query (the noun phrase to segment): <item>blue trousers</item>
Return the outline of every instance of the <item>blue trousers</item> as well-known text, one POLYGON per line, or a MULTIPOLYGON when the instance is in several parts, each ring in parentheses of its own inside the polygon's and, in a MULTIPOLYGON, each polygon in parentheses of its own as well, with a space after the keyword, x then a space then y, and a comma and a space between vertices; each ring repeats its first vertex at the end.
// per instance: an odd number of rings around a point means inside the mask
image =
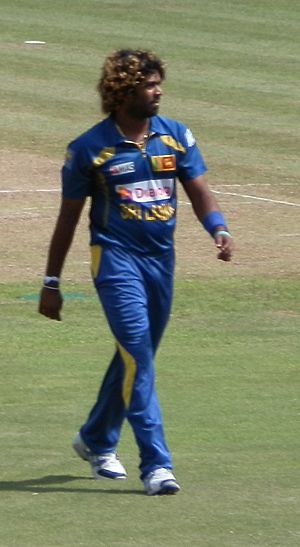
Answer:
POLYGON ((154 356, 169 317, 172 298, 173 286, 174 255, 173 251, 154 256, 131 254, 120 248, 111 248, 92 246, 92 270, 95 286, 106 317, 116 342, 116 350, 102 383, 97 400, 81 430, 82 439, 92 451, 97 454, 115 451, 120 435, 122 423, 126 417, 132 427, 139 450, 140 460, 141 480, 153 469, 162 467, 172 469, 171 457, 164 436, 161 414, 154 383, 154 356))

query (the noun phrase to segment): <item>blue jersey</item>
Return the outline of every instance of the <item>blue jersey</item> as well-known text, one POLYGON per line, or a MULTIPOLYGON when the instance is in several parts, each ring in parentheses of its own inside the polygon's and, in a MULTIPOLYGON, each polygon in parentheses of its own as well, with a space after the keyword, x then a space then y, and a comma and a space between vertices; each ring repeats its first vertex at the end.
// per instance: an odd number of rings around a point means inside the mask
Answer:
POLYGON ((170 250, 173 245, 173 237, 176 220, 176 177, 181 181, 188 181, 204 173, 206 169, 204 161, 189 129, 181 123, 159 116, 151 116, 148 136, 144 144, 139 145, 126 139, 121 133, 110 116, 88 130, 69 145, 65 163, 62 170, 63 197, 70 199, 80 199, 91 195, 90 219, 91 245, 120 246, 130 251, 153 254, 170 250))

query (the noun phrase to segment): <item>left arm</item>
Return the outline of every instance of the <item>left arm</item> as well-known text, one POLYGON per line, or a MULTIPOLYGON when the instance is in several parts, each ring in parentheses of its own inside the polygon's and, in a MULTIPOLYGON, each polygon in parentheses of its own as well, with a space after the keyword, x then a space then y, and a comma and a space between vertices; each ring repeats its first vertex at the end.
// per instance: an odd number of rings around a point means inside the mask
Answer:
POLYGON ((218 258, 224 261, 230 261, 232 256, 233 246, 233 242, 232 237, 228 233, 226 225, 218 217, 218 215, 211 215, 211 213, 221 213, 220 209, 214 196, 210 190, 203 175, 201 175, 189 181, 181 182, 187 195, 191 202, 194 211, 199 221, 204 224, 205 227, 212 236, 219 251, 218 258), (215 216, 216 220, 212 225, 208 221, 215 216))

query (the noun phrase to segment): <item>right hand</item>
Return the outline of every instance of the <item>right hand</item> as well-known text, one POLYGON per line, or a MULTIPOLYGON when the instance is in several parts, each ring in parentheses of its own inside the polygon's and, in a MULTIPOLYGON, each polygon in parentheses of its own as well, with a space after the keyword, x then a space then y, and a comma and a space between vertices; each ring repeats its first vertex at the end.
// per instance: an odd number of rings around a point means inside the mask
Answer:
POLYGON ((217 248, 219 249, 218 258, 219 259, 224 261, 227 262, 231 260, 233 249, 233 241, 232 237, 228 234, 228 236, 224 235, 218 235, 218 232, 215 237, 215 243, 217 248))
POLYGON ((46 287, 42 287, 40 294, 40 299, 39 303, 38 312, 47 317, 54 320, 61 321, 61 317, 60 312, 62 308, 63 304, 63 298, 59 289, 57 290, 50 289, 46 287))

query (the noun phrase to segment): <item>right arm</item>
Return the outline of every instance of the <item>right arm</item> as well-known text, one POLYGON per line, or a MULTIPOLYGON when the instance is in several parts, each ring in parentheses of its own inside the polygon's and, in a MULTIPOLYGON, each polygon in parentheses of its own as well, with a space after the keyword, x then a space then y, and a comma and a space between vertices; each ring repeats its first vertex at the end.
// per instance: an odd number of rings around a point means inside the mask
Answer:
MULTIPOLYGON (((63 198, 61 204, 59 214, 49 248, 47 265, 45 275, 50 276, 60 277, 66 257, 71 245, 74 236, 75 230, 80 218, 81 213, 85 203, 85 198, 81 199, 69 199, 63 198)), ((53 288, 43 287, 40 294, 40 299, 38 311, 43 315, 52 319, 61 320, 60 313, 63 303, 63 299, 58 286, 53 288)))

